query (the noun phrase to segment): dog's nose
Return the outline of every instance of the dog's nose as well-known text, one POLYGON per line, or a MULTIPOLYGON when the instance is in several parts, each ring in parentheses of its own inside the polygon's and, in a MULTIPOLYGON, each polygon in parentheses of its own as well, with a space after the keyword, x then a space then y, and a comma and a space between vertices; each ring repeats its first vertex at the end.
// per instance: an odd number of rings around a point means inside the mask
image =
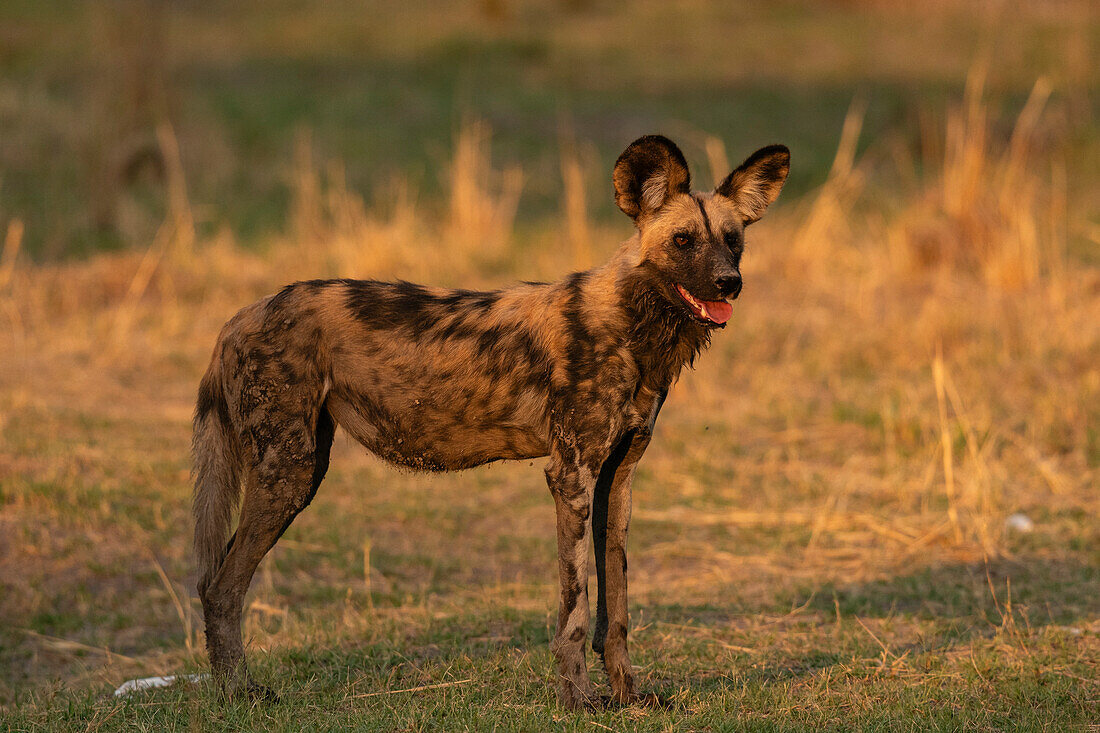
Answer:
POLYGON ((736 298, 739 294, 742 288, 742 279, 739 273, 732 273, 723 275, 716 278, 715 283, 716 287, 723 297, 729 297, 736 298))

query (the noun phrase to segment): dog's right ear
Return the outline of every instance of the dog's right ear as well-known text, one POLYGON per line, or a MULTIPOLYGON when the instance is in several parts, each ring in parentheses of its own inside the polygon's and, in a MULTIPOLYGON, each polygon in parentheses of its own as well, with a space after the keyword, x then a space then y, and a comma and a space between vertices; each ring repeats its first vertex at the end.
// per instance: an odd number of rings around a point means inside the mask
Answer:
POLYGON ((613 179, 616 195, 616 202, 620 209, 634 220, 657 211, 672 193, 688 193, 690 189, 690 175, 685 158, 679 148, 669 139, 660 135, 647 135, 633 142, 618 158, 613 173, 613 179))

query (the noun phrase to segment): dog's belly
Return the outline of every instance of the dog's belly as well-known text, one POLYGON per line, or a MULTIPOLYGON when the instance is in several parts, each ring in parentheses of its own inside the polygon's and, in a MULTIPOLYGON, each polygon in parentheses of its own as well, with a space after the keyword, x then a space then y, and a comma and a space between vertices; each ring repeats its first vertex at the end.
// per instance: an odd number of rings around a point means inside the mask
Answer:
POLYGON ((387 399, 363 394, 349 395, 330 394, 325 404, 336 423, 374 454, 395 464, 417 470, 437 471, 460 470, 499 460, 535 458, 548 455, 548 431, 537 420, 525 419, 525 410, 495 408, 477 412, 453 409, 454 405, 439 405, 415 398, 387 399))

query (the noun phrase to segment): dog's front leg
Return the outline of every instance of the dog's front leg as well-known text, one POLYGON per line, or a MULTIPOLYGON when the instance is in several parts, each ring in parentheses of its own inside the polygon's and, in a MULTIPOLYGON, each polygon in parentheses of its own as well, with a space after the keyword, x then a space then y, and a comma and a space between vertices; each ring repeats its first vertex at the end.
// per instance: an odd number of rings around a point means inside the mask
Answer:
POLYGON ((594 492, 593 525, 598 585, 597 615, 592 647, 602 658, 612 690, 612 700, 622 705, 639 700, 635 691, 631 664, 627 649, 627 637, 629 620, 627 602, 627 568, 626 545, 631 506, 631 485, 636 466, 650 441, 649 429, 627 433, 613 450, 601 469, 594 492))
POLYGON ((586 665, 585 645, 589 623, 588 584, 589 520, 596 475, 602 460, 592 463, 583 458, 579 449, 569 445, 556 445, 552 449, 546 472, 549 488, 555 500, 560 590, 560 602, 556 635, 550 646, 557 665, 559 699, 566 708, 575 709, 593 705, 593 692, 586 665))

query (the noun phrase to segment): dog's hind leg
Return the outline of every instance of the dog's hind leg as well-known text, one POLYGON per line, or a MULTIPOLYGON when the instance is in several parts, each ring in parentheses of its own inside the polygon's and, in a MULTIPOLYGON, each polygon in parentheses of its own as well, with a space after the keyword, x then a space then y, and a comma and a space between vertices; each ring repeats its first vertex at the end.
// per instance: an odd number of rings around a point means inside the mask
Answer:
POLYGON ((224 561, 202 597, 206 628, 207 645, 214 676, 228 694, 246 692, 253 697, 273 698, 273 694, 250 678, 245 661, 241 625, 244 599, 253 576, 260 562, 300 511, 310 503, 328 467, 329 450, 333 439, 334 424, 326 409, 322 408, 313 427, 304 418, 277 420, 269 426, 271 440, 263 451, 264 461, 248 470, 239 523, 224 561))

